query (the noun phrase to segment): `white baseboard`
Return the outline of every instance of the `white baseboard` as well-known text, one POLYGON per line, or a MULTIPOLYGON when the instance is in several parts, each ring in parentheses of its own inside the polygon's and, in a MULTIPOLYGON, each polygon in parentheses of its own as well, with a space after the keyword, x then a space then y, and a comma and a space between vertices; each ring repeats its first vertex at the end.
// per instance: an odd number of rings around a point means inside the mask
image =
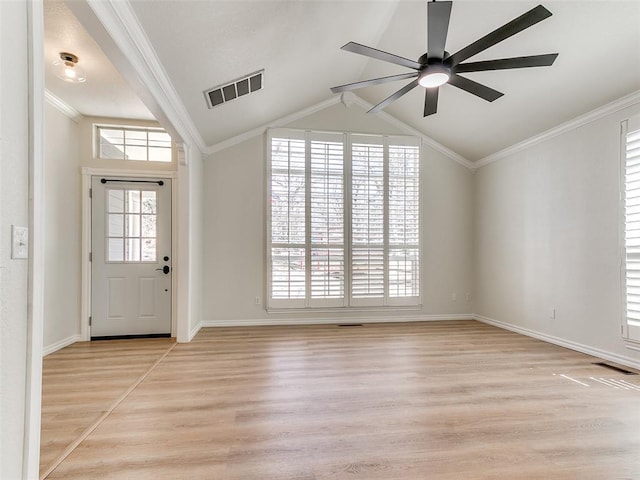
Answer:
POLYGON ((636 369, 640 369, 640 361, 635 359, 599 349, 572 341, 535 331, 479 315, 474 315, 475 319, 481 322, 537 339, 596 357, 636 369))
POLYGON ((77 342, 81 340, 81 335, 77 334, 64 339, 57 342, 51 345, 45 346, 43 348, 43 357, 55 352, 65 347, 77 342))
POLYGON ((376 317, 367 316, 359 317, 340 317, 336 316, 326 317, 309 317, 303 318, 299 317, 281 318, 242 319, 228 320, 207 320, 202 322, 201 327, 223 327, 254 326, 297 325, 316 325, 331 324, 360 323, 365 324, 372 323, 415 322, 434 321, 457 320, 474 320, 474 314, 442 314, 439 315, 388 316, 376 317))
POLYGON ((201 329, 203 327, 203 323, 202 322, 198 322, 191 330, 189 334, 189 338, 188 341, 190 342, 197 334, 201 329))

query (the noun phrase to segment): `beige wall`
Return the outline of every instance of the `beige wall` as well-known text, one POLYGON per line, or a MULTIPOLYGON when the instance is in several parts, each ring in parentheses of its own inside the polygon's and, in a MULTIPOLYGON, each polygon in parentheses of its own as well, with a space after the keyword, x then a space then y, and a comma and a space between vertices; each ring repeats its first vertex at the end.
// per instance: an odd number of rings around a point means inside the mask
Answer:
MULTIPOLYGON (((203 320, 205 324, 228 323, 266 323, 314 319, 324 321, 345 317, 391 318, 404 316, 426 318, 451 315, 470 314, 473 310, 473 303, 465 298, 466 292, 473 294, 472 281, 472 172, 425 145, 422 150, 422 235, 423 241, 422 284, 423 307, 418 310, 407 311, 394 309, 355 313, 323 311, 302 314, 267 313, 264 309, 265 281, 265 139, 260 135, 208 157, 204 166, 204 263, 203 320), (457 301, 451 301, 451 293, 457 293, 457 301), (262 305, 255 305, 255 297, 260 297, 262 305)), ((347 109, 340 104, 290 124, 291 127, 324 130, 341 130, 368 133, 402 134, 375 116, 367 115, 357 105, 347 109)))
POLYGON ((476 314, 561 340, 640 362, 640 352, 627 349, 621 337, 621 298, 619 230, 620 121, 640 113, 640 105, 636 105, 533 146, 479 169, 476 175, 475 208, 475 254, 476 314))
POLYGON ((75 341, 80 333, 80 319, 81 267, 80 263, 81 241, 81 192, 79 162, 79 125, 47 103, 45 109, 45 156, 44 160, 45 236, 45 287, 44 298, 45 310, 43 344, 45 351, 52 346, 75 341))

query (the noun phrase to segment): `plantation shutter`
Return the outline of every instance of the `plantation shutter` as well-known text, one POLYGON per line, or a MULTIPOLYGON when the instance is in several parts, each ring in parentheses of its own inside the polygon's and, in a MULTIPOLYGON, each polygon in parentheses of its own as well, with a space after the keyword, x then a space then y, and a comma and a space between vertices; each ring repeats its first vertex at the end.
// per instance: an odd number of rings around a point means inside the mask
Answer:
POLYGON ((352 305, 384 305, 386 279, 385 274, 385 180, 384 143, 382 137, 353 135, 351 146, 352 161, 351 170, 351 295, 352 305))
POLYGON ((420 204, 419 200, 420 184, 420 154, 419 145, 415 139, 402 139, 393 137, 389 139, 388 198, 388 256, 387 263, 389 304, 415 304, 420 293, 420 247, 419 240, 420 218, 420 204))
POLYGON ((625 294, 627 338, 640 341, 640 122, 637 118, 635 123, 630 121, 626 126, 624 138, 624 218, 625 240, 624 246, 625 274, 625 294))
POLYGON ((268 136, 267 275, 267 308, 363 307, 420 305, 420 144, 417 138, 281 129, 271 129, 268 136))
POLYGON ((310 287, 310 306, 345 306, 345 285, 344 184, 344 134, 329 134, 309 133, 310 149, 310 220, 310 287))
POLYGON ((290 133, 285 137, 274 136, 270 143, 270 237, 270 259, 269 306, 293 306, 304 307, 306 295, 306 217, 306 154, 304 135, 290 133))

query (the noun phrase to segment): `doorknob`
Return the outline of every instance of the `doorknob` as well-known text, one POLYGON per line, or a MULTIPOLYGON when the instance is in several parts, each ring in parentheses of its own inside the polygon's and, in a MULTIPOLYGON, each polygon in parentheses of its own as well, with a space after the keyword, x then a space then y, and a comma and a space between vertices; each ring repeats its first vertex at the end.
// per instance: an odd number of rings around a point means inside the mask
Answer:
POLYGON ((161 271, 165 274, 168 274, 170 271, 171 270, 169 266, 167 265, 166 265, 161 268, 157 268, 156 271, 161 271))

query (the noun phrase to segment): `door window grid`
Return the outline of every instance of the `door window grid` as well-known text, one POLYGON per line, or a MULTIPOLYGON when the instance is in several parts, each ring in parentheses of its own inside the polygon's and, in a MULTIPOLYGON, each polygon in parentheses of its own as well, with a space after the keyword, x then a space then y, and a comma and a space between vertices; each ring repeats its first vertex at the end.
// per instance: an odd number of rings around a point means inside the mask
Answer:
POLYGON ((155 191, 131 189, 106 189, 107 200, 106 204, 107 212, 107 250, 107 263, 133 263, 156 262, 157 224, 157 200, 155 191))

